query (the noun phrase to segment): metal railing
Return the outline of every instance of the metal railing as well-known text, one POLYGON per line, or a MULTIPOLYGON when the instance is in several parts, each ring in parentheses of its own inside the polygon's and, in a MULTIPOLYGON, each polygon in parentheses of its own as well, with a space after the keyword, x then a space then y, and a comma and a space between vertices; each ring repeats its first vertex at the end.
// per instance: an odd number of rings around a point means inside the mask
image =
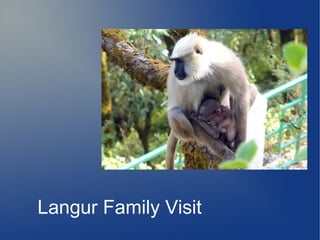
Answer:
MULTIPOLYGON (((267 99, 269 101, 290 90, 298 85, 301 85, 300 97, 292 101, 280 106, 280 112, 278 120, 279 122, 279 127, 271 131, 266 133, 265 138, 270 138, 276 135, 278 135, 276 143, 276 150, 280 152, 282 150, 296 143, 296 152, 300 149, 300 141, 307 138, 307 132, 302 132, 302 127, 303 121, 307 119, 306 107, 307 97, 307 74, 301 76, 296 79, 282 85, 268 92, 263 94, 267 99), (286 122, 285 119, 285 114, 288 109, 291 109, 297 106, 300 112, 298 115, 299 117, 293 120, 286 122), (285 131, 292 127, 296 128, 296 137, 291 137, 289 141, 284 141, 283 136, 285 131)), ((149 152, 139 157, 127 164, 119 168, 123 170, 128 169, 137 169, 139 165, 148 161, 165 153, 166 151, 166 144, 156 149, 149 152)), ((284 168, 296 163, 294 160, 292 160, 280 166, 276 167, 276 169, 284 168)), ((177 166, 182 165, 183 161, 180 153, 179 156, 179 160, 174 164, 177 166)))
POLYGON ((281 151, 283 149, 288 147, 293 144, 296 144, 296 151, 298 151, 300 147, 301 140, 307 138, 307 132, 303 133, 302 130, 303 121, 307 119, 306 107, 307 97, 307 74, 302 76, 285 84, 284 84, 279 87, 264 94, 265 97, 269 100, 276 97, 285 92, 301 84, 300 97, 292 101, 280 106, 279 122, 279 127, 266 134, 265 139, 269 138, 275 135, 278 135, 277 144, 277 151, 281 151), (283 141, 283 134, 286 130, 294 128, 297 136, 292 138, 288 141, 283 141), (286 112, 291 109, 298 117, 294 119, 286 120, 286 112))

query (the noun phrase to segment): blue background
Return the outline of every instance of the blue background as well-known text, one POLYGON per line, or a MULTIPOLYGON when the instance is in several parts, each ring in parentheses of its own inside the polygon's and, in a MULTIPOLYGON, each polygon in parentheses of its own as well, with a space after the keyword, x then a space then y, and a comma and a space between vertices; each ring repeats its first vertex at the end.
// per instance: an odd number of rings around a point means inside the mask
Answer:
POLYGON ((319 211, 319 71, 319 1, 308 1, 297 3, 290 1, 236 1, 232 0, 214 1, 133 1, 22 1, 8 0, 0 2, 0 215, 0 239, 7 239, 227 239, 309 239, 318 239, 319 211), (100 171, 100 74, 101 28, 200 28, 307 28, 309 32, 309 130, 309 162, 308 171, 100 171), (161 202, 165 199, 202 200, 204 214, 199 216, 171 216, 163 210, 155 220, 145 216, 104 216, 100 210, 95 216, 83 216, 75 220, 67 216, 38 216, 37 211, 38 198, 46 204, 52 202, 102 202, 104 198, 127 202, 133 202, 148 199, 155 202, 161 202))

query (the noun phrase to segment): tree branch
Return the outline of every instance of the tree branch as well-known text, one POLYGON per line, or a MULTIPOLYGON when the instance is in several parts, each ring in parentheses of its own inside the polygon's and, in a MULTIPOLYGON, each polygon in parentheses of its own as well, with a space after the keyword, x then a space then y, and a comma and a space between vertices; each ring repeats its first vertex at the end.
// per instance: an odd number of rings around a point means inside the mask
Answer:
POLYGON ((102 50, 106 52, 108 56, 108 60, 115 64, 119 66, 140 84, 149 86, 159 90, 163 90, 166 86, 166 81, 170 65, 164 63, 158 60, 153 59, 147 56, 136 48, 129 42, 126 39, 119 30, 103 29, 102 32, 102 50))

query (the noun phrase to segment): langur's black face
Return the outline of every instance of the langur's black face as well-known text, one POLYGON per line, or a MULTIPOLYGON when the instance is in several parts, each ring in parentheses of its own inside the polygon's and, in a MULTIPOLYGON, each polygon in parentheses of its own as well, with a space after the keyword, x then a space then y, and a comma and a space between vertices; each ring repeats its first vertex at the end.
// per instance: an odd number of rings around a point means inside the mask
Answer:
POLYGON ((175 59, 171 59, 175 61, 175 65, 174 72, 176 77, 180 80, 184 80, 187 76, 186 72, 185 71, 185 65, 183 60, 179 58, 175 59))

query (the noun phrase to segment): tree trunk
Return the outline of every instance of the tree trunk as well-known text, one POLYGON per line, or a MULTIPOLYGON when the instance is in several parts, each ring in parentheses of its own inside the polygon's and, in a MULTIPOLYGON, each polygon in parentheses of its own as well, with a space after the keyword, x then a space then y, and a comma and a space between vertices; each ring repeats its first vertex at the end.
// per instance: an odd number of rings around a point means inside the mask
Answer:
POLYGON ((107 58, 106 53, 102 51, 101 54, 101 99, 102 97, 101 112, 102 116, 101 117, 101 124, 103 125, 106 119, 111 119, 112 109, 112 104, 110 90, 110 85, 108 80, 106 76, 107 76, 107 58))
POLYGON ((284 30, 280 30, 280 37, 281 45, 284 45, 286 43, 294 40, 294 30, 292 29, 286 29, 284 30))
POLYGON ((180 143, 181 149, 184 155, 184 169, 192 169, 207 170, 218 169, 218 165, 222 162, 222 159, 211 153, 208 149, 208 148, 203 145, 197 143, 193 141, 186 142, 184 141, 180 141, 180 143))
MULTIPOLYGON (((102 51, 101 54, 101 106, 101 126, 104 126, 105 122, 107 119, 111 120, 112 118, 112 103, 111 99, 110 86, 109 82, 107 78, 107 58, 106 53, 102 51)), ((111 147, 113 144, 113 139, 109 137, 108 137, 103 140, 102 144, 107 147, 111 147)), ((107 135, 112 133, 114 131, 113 127, 109 126, 110 125, 109 123, 108 127, 103 128, 103 134, 107 135)))
POLYGON ((145 153, 149 152, 149 138, 151 126, 151 120, 153 108, 152 104, 149 104, 148 109, 149 109, 147 113, 146 114, 144 121, 144 127, 140 126, 138 122, 135 122, 135 128, 138 133, 140 141, 141 141, 144 150, 144 154, 145 153))

